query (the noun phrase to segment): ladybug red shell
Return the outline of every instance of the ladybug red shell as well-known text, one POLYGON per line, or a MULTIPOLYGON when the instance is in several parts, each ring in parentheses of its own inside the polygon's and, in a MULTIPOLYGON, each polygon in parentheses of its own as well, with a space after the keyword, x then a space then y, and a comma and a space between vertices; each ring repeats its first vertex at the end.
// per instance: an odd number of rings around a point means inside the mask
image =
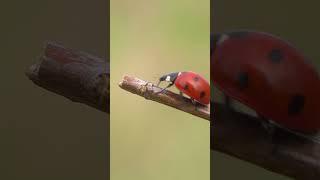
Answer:
POLYGON ((164 75, 160 77, 158 85, 162 81, 166 81, 170 83, 165 89, 173 85, 173 84, 178 88, 180 92, 185 94, 189 96, 192 100, 195 100, 201 104, 206 105, 210 103, 210 86, 208 82, 200 75, 196 73, 189 71, 187 72, 177 72, 164 75))
POLYGON ((240 31, 211 36, 211 70, 213 83, 228 96, 243 103, 257 112, 257 114, 287 128, 304 132, 313 132, 320 129, 320 80, 316 70, 297 49, 287 42, 279 38, 267 33, 250 31, 240 31))

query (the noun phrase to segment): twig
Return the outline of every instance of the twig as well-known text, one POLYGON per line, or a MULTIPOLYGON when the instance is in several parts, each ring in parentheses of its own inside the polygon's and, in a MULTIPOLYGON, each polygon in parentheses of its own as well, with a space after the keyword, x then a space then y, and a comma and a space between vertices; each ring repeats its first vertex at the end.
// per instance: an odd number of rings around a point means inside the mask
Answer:
POLYGON ((109 101, 109 76, 110 78, 109 62, 107 62, 103 59, 96 57, 86 53, 63 47, 63 46, 53 42, 48 42, 45 47, 44 54, 40 57, 40 61, 32 66, 26 71, 26 75, 36 84, 48 90, 61 95, 75 102, 83 103, 105 112, 109 113, 109 101))
POLYGON ((265 130, 257 118, 241 113, 228 111, 223 105, 214 103, 213 121, 211 129, 211 149, 226 153, 239 158, 250 162, 272 171, 298 179, 313 180, 320 179, 320 145, 318 136, 312 136, 306 137, 294 134, 284 129, 278 127, 273 135, 265 130))
POLYGON ((147 99, 155 101, 175 108, 180 110, 208 120, 210 120, 210 106, 204 106, 199 104, 196 106, 189 100, 191 99, 186 98, 167 90, 161 93, 159 93, 162 89, 146 81, 130 76, 124 76, 122 81, 118 84, 121 88, 130 92, 146 98, 147 99))
MULTIPOLYGON (((319 135, 306 137, 297 135, 280 128, 279 127, 273 136, 264 129, 258 119, 242 113, 228 111, 223 105, 214 103, 213 105, 214 109, 212 116, 213 120, 211 124, 211 149, 226 153, 239 158, 250 162, 272 171, 295 178, 308 180, 320 178, 320 140, 319 135)), ((35 64, 28 69, 26 73, 29 78, 36 84, 46 89, 66 97, 75 102, 84 103, 105 112, 109 113, 109 63, 100 58, 81 52, 66 48, 56 43, 50 42, 46 44, 44 55, 40 57, 40 62, 35 64)), ((154 101, 170 106, 208 120, 210 119, 210 107, 200 106, 196 109, 189 99, 169 91, 157 93, 162 89, 135 77, 125 76, 119 86, 124 89, 133 93, 154 101)))

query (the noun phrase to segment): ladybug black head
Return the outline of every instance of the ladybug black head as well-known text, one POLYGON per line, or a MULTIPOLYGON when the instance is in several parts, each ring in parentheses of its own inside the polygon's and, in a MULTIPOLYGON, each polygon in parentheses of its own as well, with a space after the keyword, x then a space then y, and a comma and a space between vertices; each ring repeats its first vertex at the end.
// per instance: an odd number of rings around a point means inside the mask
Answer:
POLYGON ((181 73, 179 72, 173 72, 175 73, 170 73, 162 76, 159 78, 159 82, 158 85, 159 85, 161 81, 166 81, 171 83, 172 84, 174 83, 176 79, 181 73))

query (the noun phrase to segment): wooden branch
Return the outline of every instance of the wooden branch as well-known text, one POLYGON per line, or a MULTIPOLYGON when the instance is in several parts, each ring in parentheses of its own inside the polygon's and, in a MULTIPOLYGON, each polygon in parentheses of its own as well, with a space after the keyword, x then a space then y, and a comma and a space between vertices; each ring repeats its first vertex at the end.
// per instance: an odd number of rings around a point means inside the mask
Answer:
MULTIPOLYGON (((214 103, 213 119, 211 126, 211 149, 226 153, 255 164, 272 171, 298 179, 320 179, 320 139, 319 135, 306 137, 292 133, 278 127, 276 132, 273 136, 262 127, 259 119, 242 113, 228 111, 223 105, 214 103)), ((40 61, 32 66, 27 70, 26 75, 36 84, 46 89, 66 97, 75 102, 84 103, 105 112, 109 113, 109 104, 110 100, 109 95, 109 80, 110 74, 109 67, 109 63, 102 59, 82 52, 66 48, 56 43, 50 42, 45 47, 44 54, 40 57, 40 61)), ((169 91, 157 93, 162 89, 137 78, 129 76, 125 76, 119 86, 128 91, 154 101, 164 104, 205 119, 210 120, 210 107, 200 106, 196 109, 189 99, 169 91)))
POLYGON ((170 91, 166 90, 161 93, 156 93, 161 91, 162 89, 146 81, 130 76, 124 76, 122 81, 118 84, 121 88, 130 92, 146 98, 147 99, 155 101, 172 107, 180 110, 208 120, 210 120, 210 106, 205 106, 198 104, 197 103, 197 107, 193 104, 192 103, 189 98, 183 97, 170 91))
POLYGON ((213 122, 211 125, 211 149, 219 151, 239 158, 255 164, 272 171, 298 179, 313 180, 320 179, 320 143, 319 136, 306 136, 293 133, 281 128, 277 128, 273 137, 272 137, 270 132, 267 132, 258 119, 242 113, 228 111, 224 105, 214 103, 213 122))
POLYGON ((66 48, 59 44, 52 42, 48 42, 45 47, 44 54, 40 57, 40 61, 32 66, 26 71, 26 75, 36 84, 48 90, 63 96, 75 102, 83 103, 108 113, 110 110, 109 106, 110 102, 109 94, 110 90, 109 85, 109 79, 110 75, 109 64, 106 60, 96 57, 86 53, 66 48))

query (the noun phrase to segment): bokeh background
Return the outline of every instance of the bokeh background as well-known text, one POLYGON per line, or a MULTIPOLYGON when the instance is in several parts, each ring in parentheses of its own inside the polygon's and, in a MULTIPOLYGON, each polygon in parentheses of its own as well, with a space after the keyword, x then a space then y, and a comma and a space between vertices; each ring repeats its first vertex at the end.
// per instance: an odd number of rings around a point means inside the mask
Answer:
POLYGON ((0 179, 7 180, 25 179, 40 180, 69 180, 108 179, 108 115, 85 105, 71 102, 70 100, 38 87, 27 78, 24 73, 27 68, 37 61, 43 51, 45 41, 50 40, 59 42, 67 47, 78 49, 103 58, 108 57, 108 9, 108 2, 104 0, 81 1, 73 0, 49 0, 45 1, 39 0, 21 1, 20 0, 1 1, 0 12, 1 31, 0 36, 1 85, 0 92, 0 140, 1 144, 0 151, 0 179))
MULTIPOLYGON (((274 34, 283 38, 294 44, 299 49, 313 62, 316 67, 320 70, 320 56, 318 43, 320 42, 320 25, 317 21, 319 14, 319 1, 310 1, 302 3, 301 1, 282 1, 272 0, 264 1, 244 0, 240 1, 228 0, 212 0, 211 13, 211 30, 214 32, 220 32, 241 29, 248 29, 268 32, 274 34)), ((212 151, 212 163, 211 170, 213 179, 218 180, 241 179, 254 180, 258 179, 287 180, 288 178, 265 170, 254 165, 224 154, 215 152, 212 151)), ((214 99, 220 102, 221 98, 221 94, 215 88, 214 99)), ((242 110, 246 110, 244 107, 242 110)))
MULTIPOLYGON (((209 179, 210 171, 209 122, 205 120, 152 101, 148 101, 141 97, 120 89, 117 85, 125 74, 132 75, 151 82, 156 83, 161 75, 171 72, 191 70, 199 73, 209 80, 210 74, 209 58, 210 0, 179 0, 175 1, 167 0, 156 1, 140 0, 133 1, 127 0, 111 0, 111 67, 112 71, 111 82, 111 180, 131 179, 136 180, 202 180, 209 179)), ((175 87, 169 88, 174 91, 175 87)))

